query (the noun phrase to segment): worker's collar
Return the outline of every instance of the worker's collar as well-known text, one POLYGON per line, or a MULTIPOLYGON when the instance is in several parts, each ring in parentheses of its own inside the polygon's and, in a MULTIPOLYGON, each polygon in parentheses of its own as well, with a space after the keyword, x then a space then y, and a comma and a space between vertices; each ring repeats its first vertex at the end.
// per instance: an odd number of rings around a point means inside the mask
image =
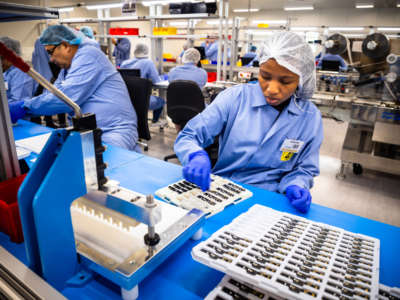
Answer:
MULTIPOLYGON (((259 83, 253 84, 256 85, 255 89, 257 90, 256 95, 252 101, 252 107, 256 107, 265 106, 269 105, 266 100, 259 83)), ((287 107, 288 112, 297 115, 301 114, 302 112, 300 108, 298 103, 295 103, 296 100, 294 95, 292 95, 290 99, 286 101, 290 101, 289 105, 287 107)))
POLYGON ((195 66, 195 63, 191 62, 186 62, 188 63, 184 63, 184 66, 195 66))

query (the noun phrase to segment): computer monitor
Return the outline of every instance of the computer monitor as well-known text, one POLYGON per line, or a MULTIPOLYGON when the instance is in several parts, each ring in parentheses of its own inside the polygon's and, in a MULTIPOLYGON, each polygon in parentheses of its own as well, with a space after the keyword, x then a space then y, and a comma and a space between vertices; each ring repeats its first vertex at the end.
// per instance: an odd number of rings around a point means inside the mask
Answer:
POLYGON ((241 57, 242 66, 247 66, 254 58, 255 57, 241 57))
POLYGON ((206 59, 205 50, 205 48, 201 46, 197 47, 193 47, 196 49, 200 52, 200 56, 201 56, 200 60, 202 60, 206 59))
POLYGON ((136 77, 140 77, 141 75, 140 69, 129 69, 119 68, 118 70, 121 74, 122 75, 126 75, 136 77))
POLYGON ((322 60, 321 67, 322 70, 331 71, 339 71, 340 63, 340 61, 322 60))

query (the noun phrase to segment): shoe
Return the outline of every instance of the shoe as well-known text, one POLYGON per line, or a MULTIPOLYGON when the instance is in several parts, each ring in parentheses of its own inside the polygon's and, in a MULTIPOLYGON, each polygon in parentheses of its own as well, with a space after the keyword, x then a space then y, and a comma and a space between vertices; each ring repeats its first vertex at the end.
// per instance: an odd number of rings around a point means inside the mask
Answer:
POLYGON ((160 120, 154 123, 151 123, 150 126, 152 128, 158 127, 162 128, 167 127, 168 123, 167 120, 160 120))

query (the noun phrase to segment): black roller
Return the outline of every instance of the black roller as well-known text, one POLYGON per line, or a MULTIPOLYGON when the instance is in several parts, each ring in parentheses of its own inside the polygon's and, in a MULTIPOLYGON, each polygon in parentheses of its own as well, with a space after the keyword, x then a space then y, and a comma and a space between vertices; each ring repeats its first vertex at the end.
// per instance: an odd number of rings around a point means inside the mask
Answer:
POLYGON ((333 41, 333 45, 330 47, 326 47, 325 45, 326 51, 326 52, 331 54, 335 54, 339 55, 344 53, 347 49, 347 41, 346 37, 341 34, 337 33, 332 35, 327 39, 327 43, 329 41, 333 41))
POLYGON ((388 38, 384 35, 380 33, 375 33, 367 36, 364 40, 362 44, 362 51, 367 57, 375 59, 383 58, 385 57, 389 54, 390 50, 390 44, 388 38))

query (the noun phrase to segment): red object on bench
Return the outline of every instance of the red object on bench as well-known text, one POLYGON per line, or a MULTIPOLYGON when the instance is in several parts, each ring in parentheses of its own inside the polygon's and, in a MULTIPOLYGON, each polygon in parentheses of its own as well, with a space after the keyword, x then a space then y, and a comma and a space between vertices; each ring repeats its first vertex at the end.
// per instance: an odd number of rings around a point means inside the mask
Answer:
POLYGON ((20 243, 24 240, 23 236, 21 223, 18 205, 17 196, 19 188, 25 178, 26 174, 10 179, 6 181, 0 182, 0 230, 9 236, 12 242, 16 243, 20 243))

